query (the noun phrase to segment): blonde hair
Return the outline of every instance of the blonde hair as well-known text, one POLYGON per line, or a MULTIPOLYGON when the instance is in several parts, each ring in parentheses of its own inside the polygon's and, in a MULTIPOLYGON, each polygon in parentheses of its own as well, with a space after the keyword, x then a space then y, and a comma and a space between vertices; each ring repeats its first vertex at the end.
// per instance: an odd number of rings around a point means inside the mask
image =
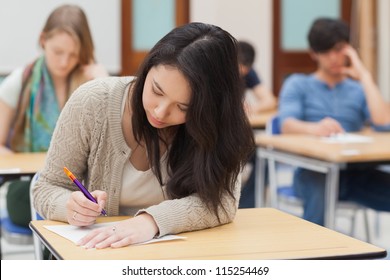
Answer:
POLYGON ((61 32, 65 32, 71 36, 79 46, 80 50, 79 55, 79 62, 75 69, 70 74, 70 92, 71 92, 83 83, 87 81, 86 77, 84 77, 80 68, 81 65, 86 65, 95 62, 94 51, 94 46, 87 18, 83 10, 79 6, 66 4, 58 7, 50 14, 43 28, 42 33, 43 38, 47 39, 61 32))

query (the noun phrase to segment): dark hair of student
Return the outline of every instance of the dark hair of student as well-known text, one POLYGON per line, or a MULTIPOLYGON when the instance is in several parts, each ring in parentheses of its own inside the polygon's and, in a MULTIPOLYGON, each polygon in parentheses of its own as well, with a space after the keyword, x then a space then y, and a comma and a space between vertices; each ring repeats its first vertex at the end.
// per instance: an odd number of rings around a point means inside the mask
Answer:
POLYGON ((248 67, 252 67, 253 64, 255 60, 255 50, 253 46, 249 43, 244 41, 238 41, 237 45, 238 47, 238 62, 248 67))
POLYGON ((315 20, 312 25, 308 34, 308 39, 310 47, 314 52, 326 52, 333 48, 337 44, 343 42, 348 43, 350 39, 350 33, 348 25, 344 22, 340 20, 336 19, 326 18, 320 18, 315 20))
POLYGON ((233 191, 237 177, 254 148, 253 134, 244 111, 238 70, 236 40, 227 32, 216 26, 200 23, 191 23, 174 29, 160 40, 151 50, 140 68, 133 86, 133 92, 131 102, 133 132, 137 141, 145 140, 147 150, 153 171, 156 175, 161 185, 166 184, 167 193, 171 199, 181 198, 196 193, 212 212, 213 210, 219 220, 217 211, 221 206, 224 210, 221 200, 222 193, 228 192, 233 198, 233 191), (164 182, 161 175, 159 142, 161 138, 161 132, 149 124, 143 107, 142 100, 143 89, 147 74, 151 68, 158 65, 166 65, 176 67, 186 78, 192 90, 191 100, 186 115, 186 123, 178 126, 168 152, 168 167, 169 177, 168 182, 164 182))

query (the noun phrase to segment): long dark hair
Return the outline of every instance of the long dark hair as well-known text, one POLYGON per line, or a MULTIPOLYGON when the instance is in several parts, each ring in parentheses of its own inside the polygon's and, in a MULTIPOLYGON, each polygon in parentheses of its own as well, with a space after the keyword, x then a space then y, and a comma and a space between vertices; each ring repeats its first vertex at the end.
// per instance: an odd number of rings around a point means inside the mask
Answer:
POLYGON ((137 142, 145 141, 151 167, 161 185, 166 185, 166 191, 171 199, 181 198, 196 193, 209 209, 215 212, 218 218, 218 207, 224 209, 221 200, 223 194, 227 192, 233 197, 233 190, 238 176, 242 167, 248 159, 254 148, 253 134, 244 111, 238 69, 236 40, 227 32, 216 26, 202 23, 191 23, 174 29, 160 40, 152 49, 144 61, 138 72, 136 80, 132 88, 133 92, 131 100, 133 133, 137 142), (142 102, 143 89, 146 77, 150 69, 158 65, 167 65, 176 67, 186 78, 191 88, 192 94, 186 116, 186 123, 178 126, 171 143, 166 143, 169 147, 167 160, 169 176, 168 182, 164 182, 161 173, 159 143, 164 140, 160 131, 149 124, 142 102))

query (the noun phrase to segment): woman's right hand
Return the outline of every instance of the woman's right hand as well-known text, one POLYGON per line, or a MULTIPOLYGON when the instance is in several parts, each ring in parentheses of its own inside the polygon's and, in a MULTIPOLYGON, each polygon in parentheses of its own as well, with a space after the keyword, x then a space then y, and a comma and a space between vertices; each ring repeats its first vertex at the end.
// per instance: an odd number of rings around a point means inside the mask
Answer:
POLYGON ((86 226, 94 224, 96 220, 101 214, 102 209, 104 208, 107 197, 107 193, 103 191, 96 190, 96 191, 91 192, 92 196, 99 202, 97 204, 85 197, 81 191, 76 191, 72 193, 66 205, 67 211, 67 219, 69 224, 79 226, 86 226))

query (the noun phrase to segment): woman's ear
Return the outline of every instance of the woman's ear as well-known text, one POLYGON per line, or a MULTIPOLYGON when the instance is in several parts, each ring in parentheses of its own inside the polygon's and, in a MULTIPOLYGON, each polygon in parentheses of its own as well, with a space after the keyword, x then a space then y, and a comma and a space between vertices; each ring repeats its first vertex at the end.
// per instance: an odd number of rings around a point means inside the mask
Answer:
POLYGON ((44 49, 45 41, 46 41, 46 37, 44 32, 41 32, 39 39, 39 45, 40 45, 42 49, 44 49))

